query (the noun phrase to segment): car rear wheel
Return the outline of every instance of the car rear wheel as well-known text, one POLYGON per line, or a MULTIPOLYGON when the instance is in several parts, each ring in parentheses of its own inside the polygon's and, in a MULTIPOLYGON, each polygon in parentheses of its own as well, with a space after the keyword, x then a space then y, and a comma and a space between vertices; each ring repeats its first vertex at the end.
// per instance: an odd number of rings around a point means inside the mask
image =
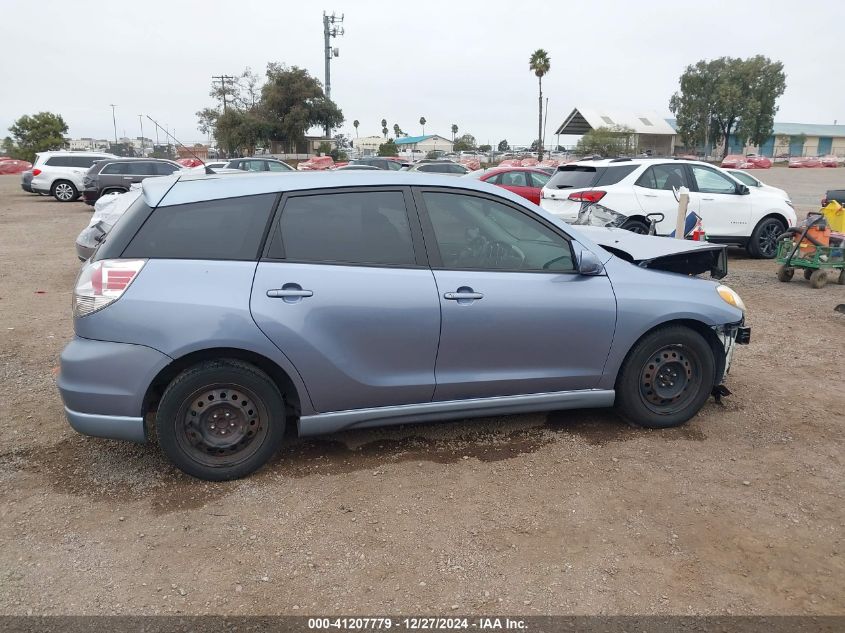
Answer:
POLYGON ((216 481, 236 479, 248 475, 263 466, 280 448, 284 437, 285 417, 283 398, 274 382, 263 372, 250 364, 235 360, 216 360, 202 363, 183 371, 169 385, 162 396, 156 418, 156 427, 160 445, 167 456, 182 471, 197 478, 216 481))
POLYGON ((51 195, 60 202, 70 202, 76 200, 80 194, 72 182, 64 180, 59 180, 54 183, 51 190, 51 195))
POLYGON ((637 234, 646 235, 649 233, 649 226, 644 222, 639 220, 635 220, 627 220, 621 227, 622 229, 630 231, 637 234))
POLYGON ((765 218, 758 223, 751 235, 747 247, 748 252, 751 257, 771 259, 775 257, 777 253, 778 238, 787 228, 781 220, 774 218, 765 218))
POLYGON ((682 326, 668 326, 656 330, 643 337, 630 351, 620 372, 616 387, 616 409, 620 416, 634 424, 650 428, 667 428, 685 423, 699 411, 709 396, 714 385, 715 361, 713 350, 705 339, 692 329, 682 326))

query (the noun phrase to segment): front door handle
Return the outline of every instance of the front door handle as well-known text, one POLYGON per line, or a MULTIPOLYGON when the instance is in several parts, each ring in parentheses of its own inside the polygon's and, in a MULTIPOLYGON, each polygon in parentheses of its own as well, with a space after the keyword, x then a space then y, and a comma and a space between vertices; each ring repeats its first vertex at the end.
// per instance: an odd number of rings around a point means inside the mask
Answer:
POLYGON ((457 301, 460 304, 468 304, 473 302, 473 301, 482 299, 484 295, 480 292, 476 292, 470 287, 461 286, 455 292, 448 292, 443 295, 444 299, 457 301))
POLYGON ((310 290, 303 289, 299 284, 293 283, 283 284, 283 287, 278 289, 270 289, 266 291, 266 296, 270 298, 281 298, 288 303, 294 303, 300 301, 304 298, 312 297, 314 293, 310 290))
POLYGON ((714 198, 712 197, 703 197, 702 200, 707 201, 714 201, 714 198))
POLYGON ((657 194, 652 194, 644 193, 643 196, 646 197, 652 198, 656 198, 658 197, 657 194))

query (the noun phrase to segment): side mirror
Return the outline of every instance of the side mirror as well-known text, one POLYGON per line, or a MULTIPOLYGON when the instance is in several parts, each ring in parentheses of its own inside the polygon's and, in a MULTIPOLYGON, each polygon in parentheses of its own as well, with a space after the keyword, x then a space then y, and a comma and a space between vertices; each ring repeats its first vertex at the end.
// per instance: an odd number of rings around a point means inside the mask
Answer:
POLYGON ((602 274, 604 270, 603 266, 596 254, 589 250, 582 248, 579 256, 578 257, 578 272, 582 275, 589 275, 593 276, 602 274))
POLYGON ((737 193, 740 195, 747 195, 751 192, 747 185, 739 183, 737 189, 737 193))

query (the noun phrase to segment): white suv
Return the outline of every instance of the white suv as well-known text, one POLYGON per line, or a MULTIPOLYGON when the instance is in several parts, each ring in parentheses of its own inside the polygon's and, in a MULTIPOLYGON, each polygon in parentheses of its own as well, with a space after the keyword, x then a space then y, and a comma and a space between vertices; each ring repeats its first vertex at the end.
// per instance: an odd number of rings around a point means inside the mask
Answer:
POLYGON ((678 205, 674 190, 685 185, 690 191, 689 210, 699 216, 708 239, 713 242, 745 246, 752 257, 771 258, 776 255, 776 237, 798 222, 791 202, 777 193, 757 188, 750 188, 721 169, 700 161, 664 159, 632 159, 616 158, 580 161, 559 167, 541 191, 540 207, 570 223, 586 223, 620 227, 639 233, 647 233, 649 226, 648 214, 661 213, 665 218, 656 225, 658 235, 668 235, 675 230, 678 205))
POLYGON ((83 178, 97 160, 118 158, 112 154, 97 152, 48 151, 35 154, 36 158, 32 169, 33 176, 31 187, 33 192, 52 195, 60 202, 71 202, 78 198, 83 187, 83 178))

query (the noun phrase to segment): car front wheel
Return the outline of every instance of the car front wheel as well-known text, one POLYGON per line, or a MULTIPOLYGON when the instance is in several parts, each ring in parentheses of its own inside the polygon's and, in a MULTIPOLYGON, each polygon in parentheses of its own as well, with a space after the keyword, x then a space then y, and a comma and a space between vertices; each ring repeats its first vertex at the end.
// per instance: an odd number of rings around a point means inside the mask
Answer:
POLYGON ((777 255, 778 237, 787 229, 782 221, 775 218, 767 218, 760 221, 753 231, 748 243, 747 249, 751 257, 771 259, 777 255))
POLYGON ((55 199, 61 202, 70 202, 75 200, 79 197, 79 192, 73 183, 65 180, 60 180, 53 184, 51 193, 55 199))
POLYGON ((285 415, 282 395, 269 376, 254 366, 240 361, 225 359, 205 362, 185 370, 172 381, 162 396, 156 417, 156 428, 161 449, 180 470, 199 479, 216 481, 236 479, 252 473, 265 464, 280 448, 284 437, 285 415))
POLYGON ((715 361, 713 350, 705 339, 698 333, 684 326, 667 326, 653 331, 638 341, 629 353, 619 374, 616 387, 616 411, 625 419, 634 424, 650 428, 667 428, 685 423, 699 411, 711 393, 714 385, 715 361))

